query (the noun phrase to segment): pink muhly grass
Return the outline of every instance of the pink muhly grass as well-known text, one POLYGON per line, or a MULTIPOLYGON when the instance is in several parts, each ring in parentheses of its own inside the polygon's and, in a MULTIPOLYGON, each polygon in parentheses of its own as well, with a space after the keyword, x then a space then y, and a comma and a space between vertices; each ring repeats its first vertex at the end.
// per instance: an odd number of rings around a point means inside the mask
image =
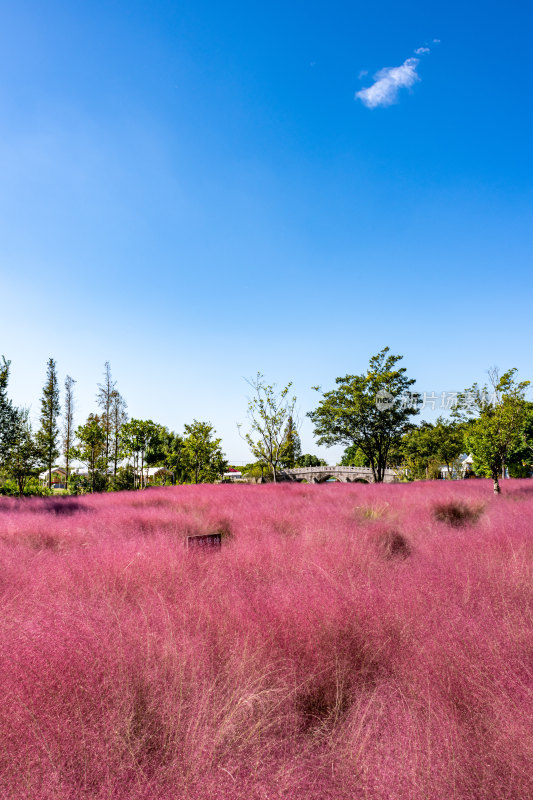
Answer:
POLYGON ((0 501, 0 681, 3 701, 0 707, 0 796, 9 800, 94 800, 307 799, 524 800, 533 795, 533 539, 533 482, 505 481, 503 496, 493 499, 486 481, 398 486, 212 486, 182 487, 88 497, 0 501), (222 531, 224 544, 219 552, 186 551, 186 536, 222 531))

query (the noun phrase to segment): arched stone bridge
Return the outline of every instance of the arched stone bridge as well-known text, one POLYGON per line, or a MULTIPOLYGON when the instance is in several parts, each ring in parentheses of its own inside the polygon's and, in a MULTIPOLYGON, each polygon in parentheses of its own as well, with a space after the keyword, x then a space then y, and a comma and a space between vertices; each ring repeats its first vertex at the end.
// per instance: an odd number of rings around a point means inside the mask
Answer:
MULTIPOLYGON (((305 481, 308 483, 322 483, 331 478, 343 483, 356 482, 374 483, 374 478, 371 468, 365 467, 337 466, 318 466, 316 467, 306 467, 282 470, 279 474, 279 479, 283 480, 300 482, 305 481)), ((396 472, 391 469, 385 469, 384 483, 395 483, 399 481, 396 472)))

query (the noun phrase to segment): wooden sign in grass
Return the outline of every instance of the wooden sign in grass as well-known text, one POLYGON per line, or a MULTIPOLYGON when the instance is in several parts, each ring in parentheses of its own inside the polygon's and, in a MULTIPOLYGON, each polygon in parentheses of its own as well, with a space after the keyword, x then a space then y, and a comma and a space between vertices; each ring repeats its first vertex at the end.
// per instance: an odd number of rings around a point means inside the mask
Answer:
POLYGON ((216 533, 201 535, 187 536, 186 543, 187 549, 201 549, 203 550, 220 549, 222 542, 222 534, 218 532, 216 533))

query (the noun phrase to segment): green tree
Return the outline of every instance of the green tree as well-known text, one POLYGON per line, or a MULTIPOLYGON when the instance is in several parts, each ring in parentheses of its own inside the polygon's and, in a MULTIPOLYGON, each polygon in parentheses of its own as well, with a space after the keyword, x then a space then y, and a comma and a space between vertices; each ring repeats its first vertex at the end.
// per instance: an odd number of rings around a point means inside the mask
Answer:
POLYGON ((358 445, 351 445, 345 449, 341 461, 341 466, 368 467, 370 463, 369 459, 358 445))
POLYGON ((19 409, 17 413, 13 439, 7 451, 5 465, 6 471, 17 483, 19 496, 23 496, 28 479, 35 475, 41 457, 40 449, 33 438, 28 409, 19 409))
POLYGON ((412 479, 435 479, 440 477, 443 465, 447 467, 446 477, 451 480, 454 474, 458 474, 460 469, 459 457, 465 448, 465 440, 464 425, 454 420, 449 420, 439 417, 434 424, 424 421, 417 427, 413 428, 404 435, 398 450, 398 460, 403 459, 403 465, 412 479))
POLYGON ((394 449, 396 470, 401 467, 410 480, 420 480, 439 476, 434 471, 434 464, 431 459, 434 455, 431 439, 432 424, 423 420, 419 426, 413 427, 404 434, 400 443, 394 449))
POLYGON ((42 455, 42 462, 48 470, 48 487, 50 490, 52 481, 51 475, 55 460, 59 454, 58 443, 59 432, 58 419, 60 411, 59 388, 55 360, 50 358, 47 364, 47 374, 41 400, 40 427, 36 435, 36 440, 42 455))
POLYGON ((160 426, 155 423, 151 420, 141 420, 132 418, 131 420, 123 424, 121 430, 121 442, 125 454, 133 458, 135 473, 139 478, 139 488, 145 488, 145 478, 144 471, 146 454, 150 447, 152 442, 159 436, 160 426))
POLYGON ((430 446, 434 456, 439 462, 447 467, 447 478, 452 480, 454 473, 459 475, 460 463, 459 459, 465 448, 465 426, 454 420, 445 420, 440 416, 436 421, 430 435, 430 446))
POLYGON ((128 421, 127 408, 127 404, 125 400, 117 390, 113 390, 111 402, 111 409, 110 413, 111 419, 111 439, 109 455, 111 459, 113 467, 113 486, 116 482, 117 474, 120 462, 125 454, 122 445, 122 439, 121 434, 123 425, 128 421))
POLYGON ((146 463, 150 466, 162 466, 172 474, 172 483, 179 483, 183 482, 184 465, 183 460, 183 437, 178 434, 169 431, 166 427, 160 426, 159 435, 152 440, 146 454, 146 463))
POLYGON ((277 479, 277 470, 282 460, 286 443, 285 431, 288 420, 294 416, 294 409, 296 402, 296 397, 289 398, 288 394, 291 386, 291 382, 278 393, 275 389, 275 384, 269 385, 265 383, 264 377, 259 371, 255 378, 247 381, 254 393, 248 403, 247 415, 251 431, 245 434, 245 438, 254 456, 260 461, 266 463, 272 472, 274 483, 277 479))
POLYGON ((136 477, 134 467, 130 464, 119 467, 114 475, 113 488, 116 491, 134 490, 136 487, 136 477))
POLYGON ((105 433, 105 443, 103 456, 105 464, 106 474, 109 466, 111 455, 113 431, 113 416, 112 412, 114 395, 116 391, 116 382, 112 378, 110 364, 107 360, 104 366, 104 378, 103 383, 98 383, 97 403, 101 410, 100 416, 102 427, 105 433))
POLYGON ((65 380, 64 391, 63 431, 62 451, 65 459, 66 477, 66 481, 67 487, 69 482, 70 460, 70 451, 74 443, 74 412, 75 408, 74 389, 75 380, 71 377, 67 375, 65 380))
POLYGON ((220 446, 221 438, 214 438, 214 429, 211 423, 194 420, 192 424, 184 425, 185 437, 183 441, 183 460, 185 473, 190 481, 196 483, 209 483, 221 478, 227 466, 227 462, 220 446))
POLYGON ((78 445, 72 448, 70 454, 72 458, 77 458, 88 466, 91 488, 92 492, 103 489, 105 485, 105 432, 101 419, 98 415, 90 414, 85 424, 77 427, 76 434, 78 445))
POLYGON ((258 462, 250 463, 242 467, 240 471, 246 478, 251 479, 258 483, 270 482, 272 479, 272 473, 269 465, 259 460, 258 462))
POLYGON ((290 469, 295 467, 298 460, 301 456, 301 443, 298 431, 298 427, 296 421, 292 415, 289 415, 284 432, 284 444, 280 460, 280 463, 283 468, 290 469))
POLYGON ((525 420, 520 437, 520 444, 509 453, 508 458, 508 466, 510 477, 529 477, 533 469, 533 402, 526 402, 526 415, 525 420))
POLYGON ((184 438, 177 433, 169 432, 164 444, 164 458, 163 465, 173 474, 173 483, 182 483, 184 479, 185 466, 184 461, 184 438))
POLYGON ((527 420, 528 410, 525 394, 529 381, 515 382, 516 368, 509 370, 500 377, 498 370, 494 368, 489 371, 490 385, 481 387, 476 383, 459 396, 455 415, 469 423, 466 430, 466 445, 473 454, 475 472, 492 478, 494 494, 499 494, 501 490, 499 482, 500 476, 504 476, 508 458, 521 445, 524 426, 527 420))
POLYGON ((375 483, 383 480, 390 449, 400 441, 403 434, 411 427, 410 418, 418 413, 419 396, 410 390, 415 380, 407 378, 405 368, 396 366, 403 356, 388 354, 390 348, 386 347, 370 360, 368 370, 360 375, 348 375, 336 379, 337 388, 323 393, 323 397, 316 410, 308 413, 314 425, 318 443, 328 446, 340 444, 346 446, 356 445, 369 460, 375 483))
POLYGON ((323 459, 321 459, 315 455, 311 454, 302 454, 298 459, 296 465, 298 467, 308 467, 323 466, 327 466, 327 462, 323 459))
POLYGON ((7 395, 7 389, 9 377, 9 371, 11 362, 2 355, 2 362, 0 362, 0 469, 3 467, 9 448, 16 438, 16 430, 18 421, 17 412, 11 401, 7 395))

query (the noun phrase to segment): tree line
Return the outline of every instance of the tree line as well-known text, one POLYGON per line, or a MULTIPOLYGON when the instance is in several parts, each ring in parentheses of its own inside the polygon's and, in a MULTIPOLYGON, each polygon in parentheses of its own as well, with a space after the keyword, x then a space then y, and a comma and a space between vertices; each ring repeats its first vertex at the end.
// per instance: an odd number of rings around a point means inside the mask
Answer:
MULTIPOLYGON (((375 482, 383 482, 386 469, 394 469, 400 481, 439 478, 444 474, 449 479, 474 475, 492 478, 495 494, 500 493, 500 479, 508 474, 513 477, 530 477, 533 471, 533 404, 525 397, 530 381, 517 381, 514 367, 501 374, 494 368, 488 371, 489 383, 483 386, 474 384, 456 396, 449 419, 439 417, 434 424, 424 420, 416 426, 414 419, 421 411, 422 397, 412 388, 416 380, 408 377, 400 355, 393 355, 387 346, 370 359, 367 369, 359 374, 338 377, 334 388, 324 391, 319 386, 313 387, 321 396, 316 409, 308 412, 318 443, 325 446, 344 445, 343 465, 370 467, 375 482), (461 457, 472 453, 473 461, 467 472, 461 457)), ((290 383, 278 393, 259 373, 250 383, 253 393, 248 406, 249 432, 245 437, 253 453, 268 466, 274 481, 279 467, 298 465, 298 458, 287 464, 288 443, 297 441, 297 432, 292 424, 296 397, 289 398, 290 383)))
POLYGON ((37 477, 42 470, 47 473, 45 486, 50 492, 52 485, 52 474, 61 455, 64 466, 65 488, 74 493, 145 488, 149 480, 150 468, 158 467, 158 483, 192 483, 211 482, 220 478, 227 467, 227 462, 213 426, 208 422, 195 420, 185 425, 183 433, 177 433, 151 420, 129 418, 126 401, 117 388, 117 382, 113 379, 109 362, 105 363, 103 381, 98 384, 96 413, 91 413, 83 424, 75 425, 75 380, 68 374, 64 382, 62 402, 55 360, 49 358, 40 403, 39 428, 33 432, 28 408, 15 408, 7 393, 10 362, 3 356, 0 365, 0 492, 20 494, 39 492, 43 488, 37 477), (72 468, 73 462, 81 462, 86 469, 72 468))
MULTIPOLYGON (((338 377, 334 388, 324 391, 319 386, 313 387, 321 395, 316 409, 308 412, 318 444, 344 446, 341 464, 369 467, 376 482, 383 481, 386 469, 394 469, 402 481, 441 477, 443 470, 448 478, 464 476, 464 465, 459 458, 466 453, 474 455, 470 473, 492 478, 495 492, 499 493, 501 476, 528 477, 533 471, 533 404, 525 398, 529 381, 517 381, 515 368, 501 374, 495 369, 489 370, 489 384, 472 386, 457 395, 449 418, 439 417, 435 423, 414 421, 421 409, 421 395, 413 390, 415 379, 408 377, 400 355, 393 355, 387 347, 371 358, 363 373, 338 377)), ((211 423, 194 420, 179 434, 154 421, 129 418, 126 401, 118 390, 108 361, 96 395, 97 409, 82 425, 75 425, 75 380, 67 375, 61 400, 55 361, 49 358, 40 404, 39 429, 33 432, 27 408, 16 408, 7 395, 10 362, 3 357, 0 363, 0 491, 22 493, 38 490, 37 473, 46 470, 48 490, 52 485, 52 473, 59 455, 63 456, 66 486, 71 493, 145 488, 157 467, 159 483, 195 483, 219 481, 229 465, 211 423), (85 475, 72 466, 73 460, 86 466, 85 475)), ((247 412, 248 430, 242 435, 255 459, 242 470, 252 479, 277 481, 282 470, 298 466, 318 466, 327 463, 312 454, 302 454, 295 396, 290 396, 291 382, 279 391, 259 373, 248 384, 251 390, 247 412)))

